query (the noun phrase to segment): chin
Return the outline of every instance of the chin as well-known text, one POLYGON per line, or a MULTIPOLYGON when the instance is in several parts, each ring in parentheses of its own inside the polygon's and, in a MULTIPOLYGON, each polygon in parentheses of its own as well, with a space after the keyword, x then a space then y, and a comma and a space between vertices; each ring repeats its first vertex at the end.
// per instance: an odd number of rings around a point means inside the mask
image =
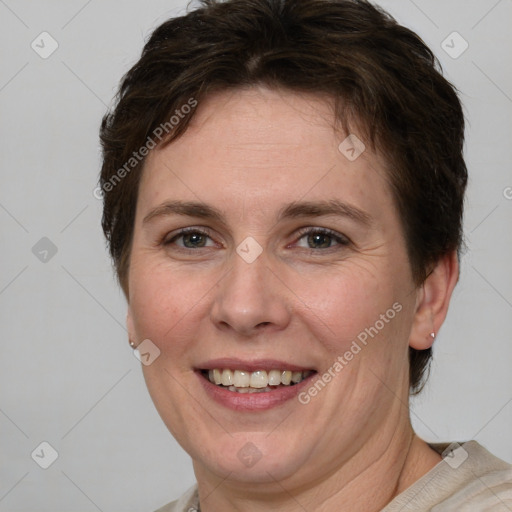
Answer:
POLYGON ((297 431, 297 442, 293 442, 289 434, 273 434, 269 436, 268 432, 242 432, 244 433, 226 434, 212 441, 205 442, 200 446, 195 442, 195 448, 189 451, 196 463, 206 468, 210 472, 229 479, 249 483, 274 483, 288 478, 297 473, 297 469, 303 466, 310 457, 310 453, 305 448, 302 436, 297 431))

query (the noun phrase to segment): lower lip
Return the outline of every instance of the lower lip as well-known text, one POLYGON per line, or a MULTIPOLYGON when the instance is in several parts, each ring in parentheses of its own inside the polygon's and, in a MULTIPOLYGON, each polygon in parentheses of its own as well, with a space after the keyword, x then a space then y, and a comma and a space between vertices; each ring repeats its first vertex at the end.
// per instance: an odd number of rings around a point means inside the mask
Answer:
POLYGON ((297 384, 288 386, 283 386, 267 392, 243 393, 239 393, 235 391, 230 391, 226 388, 218 386, 212 383, 198 370, 196 373, 207 394, 214 400, 224 406, 237 411, 256 411, 267 410, 285 403, 295 398, 302 389, 310 384, 310 380, 317 373, 314 373, 297 384))

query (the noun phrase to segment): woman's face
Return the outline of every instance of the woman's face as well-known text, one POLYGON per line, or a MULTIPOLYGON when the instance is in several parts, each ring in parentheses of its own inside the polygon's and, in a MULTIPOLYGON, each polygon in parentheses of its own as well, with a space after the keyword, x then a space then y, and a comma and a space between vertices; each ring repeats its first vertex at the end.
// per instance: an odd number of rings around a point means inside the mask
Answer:
POLYGON ((414 319, 417 294, 413 283, 402 230, 381 160, 367 148, 357 157, 360 147, 352 151, 341 132, 334 130, 332 108, 322 98, 259 88, 216 94, 198 105, 197 115, 182 138, 148 155, 139 191, 129 274, 129 332, 136 345, 146 340, 143 372, 152 398, 167 427, 193 459, 196 472, 252 482, 308 482, 334 471, 357 453, 368 452, 377 457, 403 420, 408 393, 408 341, 414 319))

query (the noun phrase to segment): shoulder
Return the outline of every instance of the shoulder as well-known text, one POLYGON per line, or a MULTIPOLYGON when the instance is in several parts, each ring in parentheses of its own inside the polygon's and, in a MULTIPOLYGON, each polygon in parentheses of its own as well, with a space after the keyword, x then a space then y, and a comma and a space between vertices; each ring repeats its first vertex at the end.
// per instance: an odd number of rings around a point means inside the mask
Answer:
POLYGON ((188 489, 179 499, 167 504, 155 511, 156 512, 196 512, 198 509, 198 501, 197 484, 188 489))
POLYGON ((443 460, 414 484, 399 495, 385 508, 382 512, 409 511, 418 512, 422 511, 445 512, 456 510, 462 512, 480 511, 495 512, 512 510, 512 466, 506 462, 496 457, 474 440, 464 443, 440 444, 430 445, 443 456, 443 460))
MULTIPOLYGON (((454 458, 460 457, 459 461, 451 466, 449 464, 452 475, 453 493, 442 502, 438 510, 454 510, 467 511, 472 510, 491 511, 512 510, 512 465, 496 457, 475 441, 470 441, 461 446, 455 445, 454 458), (461 455, 456 455, 459 450, 461 455)), ((446 454, 442 463, 447 463, 450 455, 446 454)))

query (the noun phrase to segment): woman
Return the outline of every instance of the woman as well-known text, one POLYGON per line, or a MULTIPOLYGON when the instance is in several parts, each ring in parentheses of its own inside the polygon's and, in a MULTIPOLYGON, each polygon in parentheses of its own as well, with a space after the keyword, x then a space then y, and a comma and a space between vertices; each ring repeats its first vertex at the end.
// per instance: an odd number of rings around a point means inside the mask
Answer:
POLYGON ((458 254, 462 238, 462 208, 467 176, 463 155, 464 118, 455 89, 437 70, 435 58, 418 36, 369 3, 353 0, 233 0, 225 2, 209 1, 183 17, 169 20, 154 31, 139 61, 123 79, 116 108, 104 118, 101 131, 104 154, 100 185, 104 195, 103 227, 128 305, 127 323, 131 345, 137 349, 150 394, 166 426, 192 458, 198 485, 160 511, 279 510, 337 511, 502 510, 512 509, 512 468, 476 443, 429 445, 414 434, 409 417, 408 396, 421 390, 435 337, 444 321, 459 272, 458 254))

